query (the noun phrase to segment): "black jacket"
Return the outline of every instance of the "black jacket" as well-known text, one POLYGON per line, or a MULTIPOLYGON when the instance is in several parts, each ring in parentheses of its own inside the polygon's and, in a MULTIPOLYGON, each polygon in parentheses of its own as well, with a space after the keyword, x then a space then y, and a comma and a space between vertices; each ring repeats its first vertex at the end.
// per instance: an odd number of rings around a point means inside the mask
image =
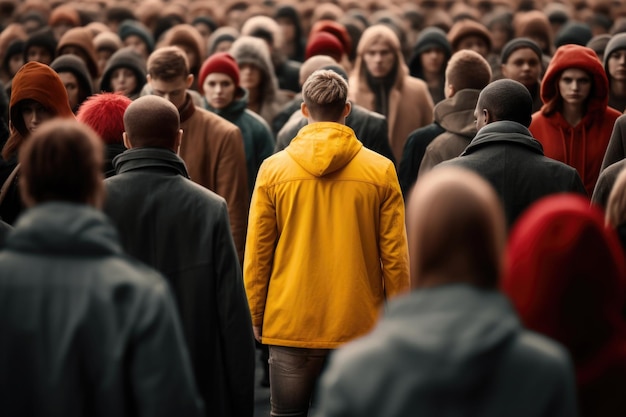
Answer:
MULTIPOLYGON (((362 142, 365 147, 378 153, 396 163, 389 143, 387 121, 385 117, 377 113, 368 110, 361 106, 353 104, 350 114, 346 118, 346 125, 354 130, 356 137, 362 142)), ((298 133, 298 131, 308 123, 306 118, 302 115, 300 111, 296 111, 291 117, 278 134, 275 147, 275 152, 281 151, 288 146, 291 141, 298 133)))
POLYGON ((458 166, 473 170, 490 182, 502 201, 509 226, 513 224, 522 212, 537 200, 550 194, 562 192, 572 192, 586 195, 585 189, 576 170, 568 165, 544 156, 541 144, 531 136, 530 131, 521 124, 510 121, 497 121, 483 127, 460 156, 437 166, 458 166))
POLYGON ((51 201, 32 208, 25 212, 8 238, 0 257, 0 406, 1 415, 34 417, 123 416, 202 416, 202 404, 197 393, 173 298, 165 280, 155 271, 124 255, 113 227, 102 213, 88 206, 51 201))
POLYGON ((169 281, 177 300, 199 390, 212 416, 252 416, 254 403, 254 342, 250 314, 245 294, 240 266, 230 230, 227 207, 224 199, 189 180, 184 163, 176 154, 168 150, 153 148, 139 148, 126 151, 113 161, 118 174, 106 180, 107 202, 104 209, 118 228, 124 250, 163 273, 169 281))

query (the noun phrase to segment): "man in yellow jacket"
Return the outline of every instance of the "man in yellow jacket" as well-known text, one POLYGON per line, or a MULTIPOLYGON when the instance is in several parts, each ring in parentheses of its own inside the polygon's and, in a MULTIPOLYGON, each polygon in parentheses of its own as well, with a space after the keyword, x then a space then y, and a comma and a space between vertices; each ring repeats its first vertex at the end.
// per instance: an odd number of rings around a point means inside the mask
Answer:
POLYGON ((344 121, 352 106, 347 100, 348 86, 344 79, 333 71, 321 70, 311 75, 304 85, 302 111, 309 121, 286 149, 266 159, 259 171, 251 203, 244 266, 244 279, 256 339, 270 347, 270 385, 272 416, 287 415, 306 416, 312 392, 327 355, 333 349, 369 331, 377 319, 383 301, 409 289, 409 267, 404 216, 404 205, 394 165, 390 160, 364 147, 344 121))

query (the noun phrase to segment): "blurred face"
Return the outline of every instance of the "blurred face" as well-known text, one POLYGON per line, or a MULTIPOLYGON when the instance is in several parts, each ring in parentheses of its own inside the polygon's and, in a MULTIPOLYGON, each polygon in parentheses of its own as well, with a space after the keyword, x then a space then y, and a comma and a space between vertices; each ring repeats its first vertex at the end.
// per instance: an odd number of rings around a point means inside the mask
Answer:
POLYGON ((461 40, 458 44, 458 50, 472 50, 478 53, 482 56, 486 58, 489 51, 487 43, 485 41, 482 37, 475 35, 470 35, 461 39, 461 40))
POLYGON ((52 62, 52 57, 48 50, 40 46, 33 45, 28 48, 27 54, 27 58, 28 62, 36 61, 37 62, 48 65, 52 62))
POLYGON ((83 49, 76 46, 70 45, 63 47, 59 52, 59 56, 62 55, 69 54, 77 56, 83 60, 84 62, 88 62, 89 58, 86 53, 83 49))
POLYGON ((133 93, 137 87, 138 83, 136 76, 133 71, 128 68, 121 67, 114 70, 111 75, 111 81, 110 81, 113 92, 120 93, 128 97, 130 97, 133 93))
POLYGON ((201 22, 197 22, 194 26, 205 40, 206 42, 210 36, 212 32, 209 26, 201 22))
POLYGON ((608 59, 608 70, 612 80, 626 82, 626 49, 623 49, 612 52, 608 59))
POLYGON ((112 55, 114 51, 107 49, 101 49, 97 51, 97 63, 101 74, 104 73, 104 70, 109 59, 112 55))
POLYGON ((228 40, 224 40, 215 45, 215 53, 224 52, 228 52, 233 42, 233 41, 228 40))
POLYGON ((393 49, 385 42, 379 39, 363 52, 363 59, 367 70, 373 77, 378 78, 387 76, 393 68, 396 60, 393 49))
POLYGON ((79 98, 79 85, 78 81, 76 77, 73 73, 69 72, 59 72, 58 74, 64 85, 66 89, 69 98, 70 108, 75 109, 78 104, 79 98))
POLYGON ((31 134, 36 131, 39 126, 44 122, 51 119, 53 117, 52 113, 47 110, 44 106, 37 102, 33 100, 26 100, 21 106, 21 113, 23 118, 24 124, 29 133, 31 134))
POLYGON ((74 26, 70 22, 66 21, 62 21, 54 25, 52 29, 54 36, 55 37, 57 41, 70 29, 74 26))
POLYGON ((148 76, 148 81, 153 90, 153 94, 167 99, 179 109, 185 104, 186 98, 186 92, 193 81, 193 75, 188 77, 178 77, 171 80, 154 79, 148 76))
POLYGON ((294 40, 296 31, 294 25, 290 19, 285 17, 276 19, 279 24, 283 34, 283 38, 285 42, 290 42, 294 40))
POLYGON ((232 79, 228 75, 221 73, 212 73, 207 76, 203 84, 204 94, 207 101, 213 108, 222 109, 228 106, 234 100, 236 87, 232 79))
POLYGON ((584 71, 579 69, 571 68, 564 71, 561 75, 558 82, 559 92, 564 102, 571 105, 578 106, 583 104, 589 95, 591 88, 591 80, 589 75, 584 71))
POLYGON ((500 51, 509 40, 509 33, 503 25, 498 24, 491 28, 491 34, 493 46, 494 50, 500 51))
POLYGON ((445 58, 445 54, 443 50, 439 48, 431 48, 423 52, 420 57, 422 66, 424 73, 439 74, 443 73, 443 69, 445 58))
POLYGON ((147 59, 149 54, 147 46, 144 42, 139 36, 133 35, 129 35, 124 41, 124 46, 130 47, 137 53, 145 59, 147 59))
POLYGON ((503 77, 517 81, 523 84, 528 88, 534 87, 538 82, 541 71, 541 63, 535 52, 529 48, 521 48, 514 51, 509 57, 507 62, 501 65, 503 77))
POLYGON ((246 63, 240 66, 240 85, 248 90, 255 90, 259 88, 261 83, 262 77, 262 73, 260 69, 255 65, 246 63))
POLYGON ((22 54, 16 54, 12 56, 11 56, 9 60, 9 65, 10 76, 12 77, 24 64, 24 59, 22 54))

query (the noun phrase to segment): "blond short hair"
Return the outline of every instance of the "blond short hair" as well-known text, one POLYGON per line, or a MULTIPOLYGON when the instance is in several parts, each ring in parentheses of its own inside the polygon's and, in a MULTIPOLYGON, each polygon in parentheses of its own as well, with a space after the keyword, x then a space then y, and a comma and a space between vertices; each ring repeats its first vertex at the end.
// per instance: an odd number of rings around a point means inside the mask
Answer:
POLYGON ((316 120, 323 121, 339 121, 346 105, 348 92, 348 84, 340 75, 331 70, 318 70, 309 76, 302 87, 302 93, 304 101, 310 113, 316 120))

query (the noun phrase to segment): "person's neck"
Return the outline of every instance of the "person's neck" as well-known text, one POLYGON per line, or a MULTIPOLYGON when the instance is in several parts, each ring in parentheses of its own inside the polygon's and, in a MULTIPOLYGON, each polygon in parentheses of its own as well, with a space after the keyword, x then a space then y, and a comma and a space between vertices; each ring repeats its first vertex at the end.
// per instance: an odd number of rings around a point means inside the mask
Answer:
POLYGON ((248 103, 247 108, 257 113, 261 106, 261 98, 258 89, 249 89, 248 92, 248 103))
POLYGON ((435 72, 424 72, 423 75, 424 79, 429 86, 438 86, 441 82, 441 76, 439 73, 435 72))
POLYGON ((612 79, 611 82, 610 86, 611 90, 611 94, 616 97, 622 98, 626 98, 626 80, 616 80, 612 79))
POLYGON ((564 102, 562 112, 563 118, 572 126, 576 126, 582 119, 584 115, 584 109, 583 105, 572 105, 564 102))

